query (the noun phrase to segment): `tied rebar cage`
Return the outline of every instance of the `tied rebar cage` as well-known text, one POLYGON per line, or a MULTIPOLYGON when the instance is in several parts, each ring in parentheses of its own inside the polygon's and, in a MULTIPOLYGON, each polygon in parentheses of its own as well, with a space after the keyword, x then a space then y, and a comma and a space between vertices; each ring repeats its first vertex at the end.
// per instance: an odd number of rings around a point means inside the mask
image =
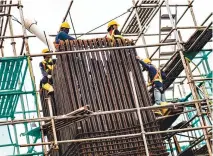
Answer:
POLYGON ((54 155, 58 156, 81 155, 138 155, 155 156, 166 155, 179 156, 212 155, 212 143, 210 139, 212 134, 212 70, 209 59, 212 55, 212 48, 210 44, 212 40, 212 24, 210 20, 212 13, 199 25, 196 18, 193 6, 196 2, 188 0, 186 4, 174 4, 167 0, 144 0, 132 1, 133 6, 126 12, 114 18, 115 19, 127 14, 127 18, 120 30, 125 38, 113 41, 103 38, 84 40, 84 35, 95 35, 106 34, 105 32, 93 33, 96 28, 86 33, 76 33, 70 11, 75 1, 71 0, 65 15, 62 21, 70 21, 74 31, 74 35, 83 40, 65 41, 55 46, 58 52, 51 54, 31 54, 28 42, 35 35, 28 35, 24 26, 24 17, 21 0, 18 0, 16 4, 11 1, 0 1, 1 32, 0 85, 0 132, 9 141, 0 143, 0 152, 10 148, 10 153, 3 153, 7 155, 54 155), (147 78, 135 57, 137 55, 150 58, 155 65, 166 73, 166 79, 164 83, 168 104, 160 106, 153 106, 152 93, 146 85, 147 78), (46 55, 56 55, 57 59, 56 67, 53 73, 54 87, 54 94, 49 96, 44 89, 38 93, 33 70, 34 58, 46 55), (18 6, 23 35, 14 35, 11 10, 14 6, 18 6), (13 57, 5 57, 6 53, 4 47, 6 39, 11 39, 13 57), (192 18, 192 25, 186 26, 181 26, 181 22, 188 12, 192 18), (167 109, 165 116, 155 118, 153 110, 167 109), (20 55, 17 54, 15 38, 23 39, 20 55), (159 24, 158 33, 150 33, 155 31, 149 26, 157 19, 159 24), (10 30, 10 36, 6 36, 7 26, 10 30), (185 37, 188 30, 195 31, 185 37), (130 37, 132 40, 126 39, 130 37))

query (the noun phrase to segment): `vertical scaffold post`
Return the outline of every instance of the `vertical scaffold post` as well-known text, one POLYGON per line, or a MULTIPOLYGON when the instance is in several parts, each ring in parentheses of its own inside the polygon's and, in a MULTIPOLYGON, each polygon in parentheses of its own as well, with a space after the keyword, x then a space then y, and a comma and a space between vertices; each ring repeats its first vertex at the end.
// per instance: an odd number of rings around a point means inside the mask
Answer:
POLYGON ((195 26, 197 26, 197 22, 195 16, 192 5, 190 5, 192 3, 191 0, 187 0, 188 2, 188 3, 190 6, 189 5, 190 9, 191 15, 195 26))
POLYGON ((137 110, 137 112, 140 124, 142 136, 144 144, 146 155, 147 156, 149 156, 148 145, 147 145, 145 133, 142 120, 141 112, 139 108, 139 105, 136 92, 134 83, 133 76, 132 72, 130 70, 129 74, 131 82, 131 83, 133 90, 134 99, 137 110))
MULTIPOLYGON (((26 51, 26 55, 28 56, 30 55, 30 50, 29 48, 27 34, 26 29, 24 25, 24 19, 23 10, 23 6, 21 2, 21 0, 18 0, 18 7, 21 21, 22 29, 24 37, 24 40, 23 40, 25 47, 26 51)), ((32 82, 33 88, 35 90, 36 90, 36 86, 35 79, 33 72, 32 64, 30 58, 31 57, 28 57, 27 61, 28 61, 29 70, 32 82)), ((39 100, 35 100, 36 102, 37 114, 39 118, 41 118, 40 111, 40 107, 38 101, 39 100)), ((42 143, 45 142, 43 129, 42 126, 42 122, 40 122, 40 126, 41 130, 42 140, 41 138, 42 143)), ((45 154, 47 153, 47 150, 45 145, 43 145, 43 149, 45 154)), ((36 99, 38 99, 38 93, 36 93, 36 99)))
MULTIPOLYGON (((173 30, 175 31, 175 35, 178 48, 182 63, 183 63, 183 65, 187 79, 192 93, 193 99, 193 100, 197 100, 198 99, 198 95, 194 81, 191 81, 193 78, 191 69, 189 65, 189 62, 186 60, 185 59, 183 52, 184 47, 180 44, 180 38, 178 33, 177 30, 173 30)), ((200 108, 200 104, 199 102, 195 102, 195 105, 201 126, 204 127, 205 125, 204 119, 200 108)), ((204 137, 206 142, 208 153, 210 155, 212 155, 211 146, 209 141, 207 129, 202 129, 204 137)), ((171 11, 169 5, 169 0, 166 0, 166 6, 173 29, 175 28, 175 25, 173 20, 171 11)))
POLYGON ((51 100, 50 96, 48 96, 47 101, 50 114, 52 127, 53 134, 54 144, 53 149, 58 150, 59 149, 58 144, 56 132, 55 126, 55 122, 53 118, 53 112, 52 107, 51 100))

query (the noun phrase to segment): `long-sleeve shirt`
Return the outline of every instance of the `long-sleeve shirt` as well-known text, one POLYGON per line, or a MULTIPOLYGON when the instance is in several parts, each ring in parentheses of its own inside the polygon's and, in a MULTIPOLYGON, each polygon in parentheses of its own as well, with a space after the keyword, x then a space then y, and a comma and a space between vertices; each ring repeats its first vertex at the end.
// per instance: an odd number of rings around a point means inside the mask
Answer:
POLYGON ((41 71, 42 76, 44 77, 52 74, 51 71, 52 73, 52 69, 49 69, 48 65, 53 66, 56 62, 56 60, 54 59, 50 59, 47 63, 44 59, 43 61, 39 63, 39 67, 41 71))
POLYGON ((74 40, 76 39, 70 36, 65 32, 64 31, 60 31, 57 35, 55 39, 55 42, 58 44, 60 40, 63 40, 64 41, 68 39, 69 40, 74 40))
MULTIPOLYGON (((158 71, 157 70, 154 66, 155 65, 145 63, 144 61, 140 60, 138 61, 142 64, 143 68, 147 68, 145 69, 149 72, 148 73, 150 80, 154 82, 153 83, 152 85, 155 89, 156 86, 156 88, 163 87, 163 83, 157 80, 155 82, 155 80, 153 81, 153 78, 154 80, 156 74, 157 74, 158 71)), ((166 77, 166 74, 165 73, 161 71, 161 77, 163 81, 166 77)))

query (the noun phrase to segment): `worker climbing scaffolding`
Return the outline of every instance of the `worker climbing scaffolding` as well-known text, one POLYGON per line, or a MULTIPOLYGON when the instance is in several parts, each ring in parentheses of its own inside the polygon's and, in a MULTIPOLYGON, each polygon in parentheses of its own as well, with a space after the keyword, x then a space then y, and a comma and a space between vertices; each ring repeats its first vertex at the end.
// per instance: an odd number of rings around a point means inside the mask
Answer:
POLYGON ((67 40, 74 40, 76 39, 68 35, 70 28, 70 24, 69 26, 68 22, 63 22, 60 27, 60 30, 55 39, 56 44, 57 44, 61 41, 60 40, 64 41, 67 40))
POLYGON ((108 33, 106 36, 106 38, 114 40, 120 38, 120 39, 123 38, 123 37, 118 29, 118 26, 121 26, 115 21, 113 20, 109 22, 108 25, 107 31, 108 33))
MULTIPOLYGON (((136 56, 136 57, 142 65, 143 66, 143 70, 148 71, 148 78, 149 76, 148 86, 152 86, 152 93, 153 91, 155 105, 165 105, 167 104, 164 92, 165 92, 163 88, 163 81, 166 77, 166 74, 162 71, 159 69, 158 69, 152 64, 150 59, 148 58, 142 60, 139 56, 136 56)), ((165 114, 167 111, 167 109, 163 109, 160 111, 157 110, 153 112, 157 115, 165 115, 165 114)))
MULTIPOLYGON (((54 92, 53 85, 52 87, 53 82, 52 77, 52 72, 54 68, 54 66, 56 62, 56 60, 51 58, 51 56, 47 55, 43 57, 45 58, 44 59, 43 61, 39 63, 39 68, 40 66, 41 72, 43 77, 40 82, 40 89, 42 89, 42 88, 48 91, 48 94, 50 94, 54 92)), ((50 52, 49 49, 44 49, 43 48, 42 53, 48 53, 50 52)))

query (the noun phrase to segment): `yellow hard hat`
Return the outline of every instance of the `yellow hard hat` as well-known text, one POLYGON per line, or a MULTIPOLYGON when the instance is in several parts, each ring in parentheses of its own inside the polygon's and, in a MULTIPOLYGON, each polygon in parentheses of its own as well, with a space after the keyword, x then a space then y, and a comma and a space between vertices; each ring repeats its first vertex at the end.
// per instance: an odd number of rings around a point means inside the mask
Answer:
POLYGON ((110 21, 108 24, 108 28, 113 25, 121 26, 114 20, 110 21))
POLYGON ((49 51, 49 49, 45 48, 47 49, 43 49, 42 52, 43 53, 48 53, 49 51))
POLYGON ((149 58, 145 58, 144 60, 143 58, 143 62, 147 64, 151 63, 151 60, 149 58))
POLYGON ((61 28, 66 28, 70 29, 70 24, 69 26, 68 22, 63 22, 60 27, 61 28))

